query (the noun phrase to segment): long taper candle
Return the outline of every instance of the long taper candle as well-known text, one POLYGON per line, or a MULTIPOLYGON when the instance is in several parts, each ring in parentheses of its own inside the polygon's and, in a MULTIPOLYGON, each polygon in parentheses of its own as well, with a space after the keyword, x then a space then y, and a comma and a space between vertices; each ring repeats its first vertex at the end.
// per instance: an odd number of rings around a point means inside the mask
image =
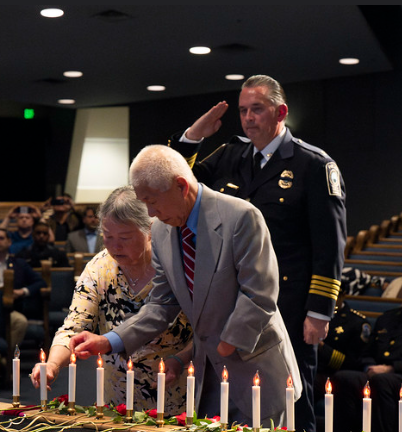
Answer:
POLYGON ((187 385, 187 397, 186 414, 189 421, 191 422, 194 416, 194 404, 195 386, 194 367, 192 362, 191 360, 188 368, 187 385))
POLYGON ((76 394, 76 356, 73 352, 70 356, 69 372, 68 389, 68 400, 71 404, 71 402, 75 402, 76 394))
POLYGON ((328 378, 325 385, 325 392, 326 390, 325 399, 325 432, 333 432, 333 404, 332 385, 329 378, 328 378))
POLYGON ((294 418, 295 414, 294 397, 294 391, 293 380, 291 375, 290 373, 287 379, 286 398, 286 421, 287 429, 290 431, 294 431, 295 427, 295 422, 294 418))
POLYGON ((220 406, 220 417, 221 415, 220 421, 223 425, 228 423, 228 412, 229 390, 229 386, 228 377, 229 377, 227 368, 224 366, 222 373, 221 391, 220 406))
POLYGON ((46 408, 43 406, 46 404, 47 398, 47 372, 46 355, 43 349, 41 349, 40 354, 40 358, 41 362, 39 366, 40 366, 40 396, 42 408, 46 408))
POLYGON ((402 432, 402 384, 400 389, 399 396, 400 398, 398 403, 399 413, 399 427, 398 432, 402 432))
POLYGON ((133 364, 131 356, 130 355, 127 365, 126 389, 126 409, 129 411, 133 410, 134 396, 134 371, 132 370, 133 366, 133 364))
POLYGON ((252 420, 253 428, 255 429, 259 429, 260 427, 260 379, 258 371, 257 371, 254 377, 252 389, 252 420))
POLYGON ((159 365, 159 371, 157 379, 157 413, 164 413, 164 408, 165 388, 165 375, 164 371, 165 367, 163 359, 161 358, 159 365))
POLYGON ((366 385, 365 385, 363 393, 364 393, 363 404, 363 431, 366 432, 371 432, 371 403, 370 392, 369 381, 367 381, 366 385))
POLYGON ((103 360, 99 352, 98 356, 97 365, 98 363, 97 372, 97 407, 100 408, 104 406, 104 375, 103 360))
POLYGON ((13 366, 13 396, 20 396, 20 351, 18 345, 16 345, 14 353, 13 366))

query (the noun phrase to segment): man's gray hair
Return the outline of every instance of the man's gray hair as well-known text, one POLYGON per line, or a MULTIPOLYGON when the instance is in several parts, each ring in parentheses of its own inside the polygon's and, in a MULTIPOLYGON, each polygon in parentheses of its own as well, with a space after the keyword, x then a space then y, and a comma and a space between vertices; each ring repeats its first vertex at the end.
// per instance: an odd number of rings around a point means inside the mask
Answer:
POLYGON ((190 167, 187 162, 181 154, 175 150, 165 145, 154 144, 144 147, 137 155, 132 162, 130 169, 130 181, 134 188, 141 186, 146 186, 161 192, 167 191, 171 186, 174 179, 180 176, 186 179, 189 184, 195 184, 197 181, 190 167))
POLYGON ((280 83, 271 77, 266 75, 253 75, 246 80, 242 85, 241 89, 247 88, 251 88, 260 86, 264 86, 269 88, 269 94, 268 99, 276 106, 283 104, 287 104, 286 100, 286 96, 284 91, 280 83))
POLYGON ((124 224, 134 224, 147 236, 150 232, 152 223, 154 218, 149 217, 146 205, 139 200, 138 200, 133 187, 131 185, 116 188, 99 207, 98 215, 101 227, 105 218, 110 218, 116 222, 124 224))

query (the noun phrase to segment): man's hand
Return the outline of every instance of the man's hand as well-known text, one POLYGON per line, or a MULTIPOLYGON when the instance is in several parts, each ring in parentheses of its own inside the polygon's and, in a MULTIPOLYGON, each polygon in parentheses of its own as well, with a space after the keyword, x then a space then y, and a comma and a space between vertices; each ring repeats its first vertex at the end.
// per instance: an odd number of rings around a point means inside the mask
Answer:
POLYGON ((93 355, 104 354, 112 350, 109 340, 105 336, 97 335, 87 331, 84 331, 72 337, 69 345, 71 352, 74 352, 78 358, 82 359, 86 359, 93 355))
POLYGON ((369 366, 367 370, 367 372, 368 378, 372 378, 373 375, 384 373, 390 373, 394 372, 394 370, 393 366, 389 365, 383 365, 385 364, 381 365, 377 365, 369 366))
POLYGON ((328 333, 329 325, 328 321, 315 318, 307 316, 304 322, 304 342, 307 344, 316 344, 325 339, 328 333))
POLYGON ((197 120, 194 123, 186 132, 186 138, 197 141, 201 140, 202 138, 211 136, 219 130, 222 124, 221 117, 224 115, 228 108, 226 101, 222 101, 213 107, 206 113, 197 120))
POLYGON ((235 351, 236 347, 226 342, 222 341, 221 341, 218 346, 217 349, 218 354, 224 357, 230 356, 235 351))

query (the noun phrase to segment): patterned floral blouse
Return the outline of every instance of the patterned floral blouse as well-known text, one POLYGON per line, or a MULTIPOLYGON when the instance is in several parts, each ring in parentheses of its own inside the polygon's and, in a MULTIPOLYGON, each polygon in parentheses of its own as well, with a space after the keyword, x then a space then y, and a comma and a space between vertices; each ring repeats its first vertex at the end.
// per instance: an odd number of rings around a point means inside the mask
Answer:
MULTIPOLYGON (((136 314, 144 304, 151 288, 151 281, 137 294, 131 293, 126 278, 116 262, 105 249, 96 255, 86 266, 76 285, 68 316, 54 337, 52 345, 61 345, 68 348, 70 338, 75 334, 85 330, 92 332, 99 330, 99 334, 105 334, 117 326, 129 315, 136 314)), ((183 349, 192 338, 192 329, 184 314, 180 313, 176 319, 166 331, 132 355, 134 366, 134 410, 139 411, 156 408, 157 389, 151 388, 151 383, 156 382, 160 357, 165 358, 183 349)), ((117 405, 126 401, 126 369, 127 359, 119 354, 103 355, 105 374, 105 402, 117 405)), ((171 415, 181 414, 185 409, 186 399, 186 377, 183 373, 181 378, 169 388, 166 388, 165 413, 171 415)))

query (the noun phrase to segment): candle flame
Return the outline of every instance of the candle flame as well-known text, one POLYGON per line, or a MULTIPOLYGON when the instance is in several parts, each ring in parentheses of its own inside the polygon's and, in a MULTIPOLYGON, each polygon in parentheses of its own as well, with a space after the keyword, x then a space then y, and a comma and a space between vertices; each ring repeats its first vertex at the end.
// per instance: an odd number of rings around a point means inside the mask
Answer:
POLYGON ((400 394, 400 398, 402 401, 402 386, 401 384, 400 394))
POLYGON ((332 385, 329 378, 328 378, 326 382, 325 387, 326 394, 331 394, 332 392, 332 385))
POLYGON ((226 366, 224 366, 222 373, 222 380, 223 382, 227 382, 228 380, 229 375, 226 366))
POLYGON ((70 358, 70 362, 71 364, 75 364, 76 362, 76 356, 74 352, 72 354, 71 352, 70 358))
POLYGON ((165 367, 165 365, 162 357, 159 363, 159 371, 160 373, 164 373, 165 367))
POLYGON ((20 350, 18 346, 19 345, 16 345, 14 353, 14 357, 15 359, 19 359, 20 357, 20 350))
POLYGON ((367 381, 366 385, 365 385, 363 393, 365 398, 369 398, 370 396, 371 391, 370 390, 369 381, 367 381))
POLYGON ((42 363, 45 363, 46 359, 46 355, 43 349, 41 349, 40 352, 40 359, 42 363))
POLYGON ((293 388, 293 381, 292 376, 290 373, 287 379, 287 387, 289 388, 293 388))
POLYGON ((127 364, 128 370, 131 371, 133 367, 133 362, 131 356, 130 356, 128 361, 127 364))
POLYGON ((259 386, 260 382, 260 379, 258 369, 255 375, 253 380, 254 384, 254 386, 259 386))
POLYGON ((191 360, 188 368, 188 376, 194 376, 194 368, 193 363, 191 360))
POLYGON ((103 360, 100 353, 98 353, 98 357, 97 362, 99 368, 101 368, 103 365, 103 360))

